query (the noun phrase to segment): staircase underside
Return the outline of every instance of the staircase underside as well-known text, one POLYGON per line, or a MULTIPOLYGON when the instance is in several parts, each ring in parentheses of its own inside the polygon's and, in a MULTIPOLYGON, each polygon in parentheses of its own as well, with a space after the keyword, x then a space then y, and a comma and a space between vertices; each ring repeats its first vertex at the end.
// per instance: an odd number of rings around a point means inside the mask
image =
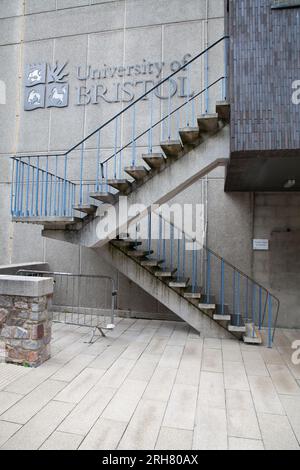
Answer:
POLYGON ((214 321, 212 317, 205 313, 200 311, 193 303, 182 295, 174 288, 169 287, 166 283, 152 274, 148 269, 141 267, 139 263, 132 259, 122 251, 112 244, 109 244, 97 250, 100 256, 113 266, 130 280, 138 285, 145 291, 156 299, 166 307, 204 336, 219 338, 235 338, 226 328, 214 321))
MULTIPOLYGON (((107 210, 107 205, 100 205, 95 216, 89 214, 78 231, 78 225, 74 221, 68 226, 59 230, 57 226, 50 227, 49 224, 45 225, 43 236, 81 245, 86 247, 93 248, 104 246, 107 242, 114 239, 118 233, 127 233, 128 224, 133 222, 136 219, 144 217, 147 213, 147 209, 154 205, 160 205, 166 203, 197 181, 219 166, 223 166, 227 164, 229 157, 229 127, 225 126, 212 135, 207 136, 206 140, 199 146, 190 150, 179 158, 165 163, 163 169, 157 170, 156 175, 151 177, 146 176, 142 185, 137 185, 134 190, 128 194, 126 203, 128 207, 135 205, 142 204, 145 210, 137 216, 133 216, 122 220, 121 224, 117 224, 117 230, 112 230, 99 238, 99 222, 107 210)), ((124 201, 118 199, 114 206, 117 214, 124 213, 124 201)))

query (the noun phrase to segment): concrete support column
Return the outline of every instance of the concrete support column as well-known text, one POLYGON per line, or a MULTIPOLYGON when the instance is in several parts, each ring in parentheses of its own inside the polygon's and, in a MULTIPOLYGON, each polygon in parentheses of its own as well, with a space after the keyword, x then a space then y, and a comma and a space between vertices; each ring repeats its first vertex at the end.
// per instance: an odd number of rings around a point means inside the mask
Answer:
POLYGON ((53 292, 53 278, 40 278, 17 276, 8 276, 0 275, 0 340, 5 342, 5 362, 32 367, 36 367, 50 358, 50 348, 52 324, 52 314, 51 307, 53 292))

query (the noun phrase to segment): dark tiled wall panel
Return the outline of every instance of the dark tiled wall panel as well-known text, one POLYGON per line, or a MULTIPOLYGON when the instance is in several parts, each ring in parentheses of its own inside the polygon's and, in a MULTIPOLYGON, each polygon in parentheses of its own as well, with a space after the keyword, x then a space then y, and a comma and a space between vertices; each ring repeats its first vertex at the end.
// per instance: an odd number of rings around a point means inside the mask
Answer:
POLYGON ((249 150, 300 149, 300 105, 292 104, 292 82, 300 79, 300 8, 282 9, 271 9, 274 0, 229 0, 229 26, 231 38, 231 54, 230 61, 232 117, 231 152, 238 152, 249 150))

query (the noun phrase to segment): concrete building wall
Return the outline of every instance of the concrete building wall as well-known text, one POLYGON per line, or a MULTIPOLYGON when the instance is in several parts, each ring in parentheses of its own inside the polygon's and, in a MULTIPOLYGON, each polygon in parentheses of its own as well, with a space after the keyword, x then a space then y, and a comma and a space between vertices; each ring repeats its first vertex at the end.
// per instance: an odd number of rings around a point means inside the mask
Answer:
MULTIPOLYGON (((165 308, 95 255, 94 251, 52 240, 42 238, 40 226, 10 223, 10 155, 27 152, 39 153, 65 151, 120 109, 120 104, 75 107, 74 102, 75 84, 74 73, 69 80, 71 91, 69 108, 63 109, 49 109, 25 112, 23 105, 24 82, 23 77, 25 64, 38 61, 68 61, 71 69, 76 64, 124 64, 139 62, 145 58, 151 60, 167 60, 181 58, 187 53, 194 55, 205 48, 206 41, 212 42, 224 34, 224 0, 118 0, 114 1, 78 0, 0 0, 0 79, 6 83, 6 105, 0 105, 0 264, 36 261, 48 262, 51 270, 113 275, 118 281, 120 292, 119 309, 147 312, 166 312, 165 308)), ((299 272, 297 264, 293 263, 293 252, 286 249, 291 265, 282 264, 282 260, 273 255, 273 234, 280 228, 283 238, 297 231, 300 223, 297 209, 298 195, 280 196, 276 195, 264 196, 247 193, 224 193, 224 173, 219 169, 208 176, 208 246, 250 275, 256 277, 281 296, 283 305, 280 323, 287 326, 300 326, 298 290, 294 282, 299 272), (271 251, 267 253, 252 253, 252 241, 254 237, 271 238, 271 251)), ((181 202, 201 202, 200 183, 196 183, 176 199, 181 202)), ((216 63, 210 63, 210 69, 214 70, 216 63)))
MULTIPOLYGON (((159 303, 148 296, 87 249, 41 238, 41 227, 24 224, 11 224, 10 219, 10 155, 29 152, 33 154, 65 151, 122 108, 120 103, 97 106, 74 106, 77 81, 74 70, 76 64, 100 66, 139 63, 144 59, 158 61, 182 60, 184 54, 195 55, 204 49, 207 41, 212 42, 224 34, 223 0, 189 0, 185 2, 178 0, 152 0, 121 0, 117 1, 75 0, 0 0, 0 58, 1 66, 0 77, 7 85, 7 104, 0 107, 0 213, 1 219, 0 242, 0 264, 40 260, 49 262, 51 270, 110 274, 119 279, 120 293, 119 308, 152 312, 166 310, 159 303), (46 61, 52 64, 57 60, 61 62, 67 61, 70 72, 70 107, 63 109, 42 109, 29 112, 24 110, 24 70, 26 64, 46 61)), ((215 64, 210 63, 212 71, 215 64)))

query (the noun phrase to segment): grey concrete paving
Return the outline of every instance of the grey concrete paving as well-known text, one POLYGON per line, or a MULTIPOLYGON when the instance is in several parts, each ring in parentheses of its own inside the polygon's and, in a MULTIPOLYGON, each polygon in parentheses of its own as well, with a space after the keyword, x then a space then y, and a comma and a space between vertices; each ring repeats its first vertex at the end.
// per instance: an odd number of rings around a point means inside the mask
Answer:
POLYGON ((278 330, 273 350, 258 346, 250 346, 234 340, 202 338, 183 323, 127 319, 117 319, 115 329, 92 345, 85 343, 90 336, 90 329, 56 324, 53 329, 52 356, 50 360, 35 370, 0 363, 0 449, 83 449, 176 449, 180 450, 199 449, 261 450, 268 449, 300 449, 300 365, 293 364, 291 343, 300 336, 300 330, 278 330))

